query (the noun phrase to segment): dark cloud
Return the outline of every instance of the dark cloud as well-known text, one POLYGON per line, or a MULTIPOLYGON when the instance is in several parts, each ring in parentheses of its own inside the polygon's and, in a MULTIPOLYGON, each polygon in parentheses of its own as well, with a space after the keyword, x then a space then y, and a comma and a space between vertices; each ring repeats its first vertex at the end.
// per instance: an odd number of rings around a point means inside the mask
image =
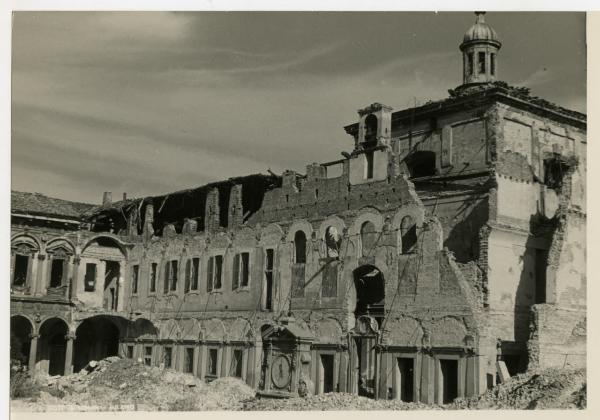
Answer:
MULTIPOLYGON (((443 96, 460 82, 461 60, 458 48, 463 32, 475 21, 471 13, 435 13, 189 12, 16 12, 13 19, 12 145, 13 187, 78 200, 98 201, 103 190, 126 191, 134 195, 155 194, 238 175, 288 168, 303 171, 306 163, 338 159, 340 151, 349 149, 352 143, 341 127, 354 121, 357 109, 376 100, 400 109, 443 96)), ((491 13, 486 16, 503 41, 499 65, 501 78, 510 83, 529 85, 533 94, 585 112, 585 15, 581 13, 491 13)))

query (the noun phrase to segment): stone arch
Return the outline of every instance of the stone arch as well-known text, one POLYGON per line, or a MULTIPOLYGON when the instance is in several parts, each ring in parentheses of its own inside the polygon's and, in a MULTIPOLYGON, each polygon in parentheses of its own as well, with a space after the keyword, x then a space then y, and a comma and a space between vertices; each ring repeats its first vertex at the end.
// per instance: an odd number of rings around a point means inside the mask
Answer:
POLYGON ((112 245, 120 250, 124 258, 127 256, 127 243, 123 242, 118 236, 112 234, 104 233, 103 234, 95 235, 87 241, 83 247, 82 246, 81 254, 84 254, 89 247, 93 244, 97 244, 101 246, 110 246, 112 245), (101 244, 104 242, 106 245, 101 244))
POLYGON ((374 225, 377 232, 381 232, 383 228, 384 221, 383 217, 379 212, 379 211, 372 207, 368 207, 362 209, 360 213, 356 218, 348 230, 348 235, 356 237, 360 236, 360 231, 362 226, 366 221, 370 221, 374 225))
POLYGON ((319 343, 326 344, 340 344, 343 336, 343 331, 342 327, 337 319, 331 318, 325 318, 316 322, 314 329, 314 336, 318 338, 319 343))
POLYGON ((385 325, 385 341, 387 345, 402 346, 406 346, 410 347, 415 346, 419 346, 422 344, 423 332, 423 328, 417 320, 411 317, 399 316, 392 318, 388 318, 385 325))
POLYGON ((152 339, 157 339, 159 332, 159 330, 153 322, 145 318, 139 318, 129 324, 132 328, 128 330, 127 338, 152 339))
POLYGON ((67 254, 72 255, 76 254, 76 248, 74 244, 69 239, 62 237, 54 238, 48 241, 46 245, 45 249, 47 253, 52 252, 61 251, 67 254))
POLYGON ((203 339, 209 341, 214 341, 221 342, 225 341, 226 335, 226 331, 225 326, 221 320, 216 318, 208 319, 202 322, 202 327, 203 339))
POLYGON ((14 247, 20 244, 24 244, 32 248, 35 252, 39 252, 42 248, 40 240, 34 236, 30 234, 26 233, 18 233, 11 238, 11 246, 14 247))
POLYGON ((430 345, 433 347, 464 347, 468 332, 464 322, 454 317, 446 317, 433 320, 428 324, 430 345))
POLYGON ((10 356, 11 360, 16 359, 23 365, 28 365, 30 359, 31 337, 35 332, 35 324, 26 316, 17 314, 10 317, 10 356))
POLYGON ((232 321, 227 323, 227 341, 240 341, 253 340, 257 337, 249 321, 243 318, 237 318, 232 321))
POLYGON ((281 226, 275 223, 270 223, 265 227, 261 230, 259 243, 262 245, 278 245, 285 236, 285 234, 281 226))
POLYGON ((189 341, 195 341, 201 339, 201 326, 198 320, 194 319, 185 319, 180 322, 182 334, 181 335, 181 339, 189 341))
POLYGON ((41 370, 51 375, 61 375, 65 374, 66 364, 67 336, 71 333, 68 322, 61 317, 53 316, 45 319, 41 324, 39 330, 40 337, 39 340, 39 348, 36 360, 41 370))
POLYGON ((82 320, 77 327, 75 336, 73 365, 75 373, 87 365, 91 360, 99 360, 111 356, 117 356, 119 351, 119 345, 120 337, 123 336, 123 323, 115 319, 116 317, 101 315, 97 315, 82 320))
POLYGON ((171 319, 161 322, 159 329, 159 340, 179 340, 182 336, 182 332, 178 322, 172 319, 171 319))
POLYGON ((291 226, 289 227, 286 239, 287 242, 293 242, 295 235, 298 230, 302 230, 305 233, 307 240, 311 240, 313 233, 313 228, 311 224, 307 220, 301 219, 302 220, 297 220, 293 222, 291 226))
POLYGON ((45 322, 49 321, 53 319, 58 319, 65 323, 68 327, 68 332, 70 333, 74 333, 74 330, 71 324, 67 318, 61 315, 55 314, 57 315, 49 315, 45 316, 40 319, 38 329, 38 333, 40 333, 41 329, 45 322))
POLYGON ((394 229, 397 235, 397 248, 399 253, 405 254, 414 250, 418 241, 418 237, 420 232, 423 227, 425 215, 424 208, 416 204, 409 204, 400 208, 395 214, 392 221, 392 229, 394 229), (406 221, 411 219, 410 226, 408 226, 406 221))

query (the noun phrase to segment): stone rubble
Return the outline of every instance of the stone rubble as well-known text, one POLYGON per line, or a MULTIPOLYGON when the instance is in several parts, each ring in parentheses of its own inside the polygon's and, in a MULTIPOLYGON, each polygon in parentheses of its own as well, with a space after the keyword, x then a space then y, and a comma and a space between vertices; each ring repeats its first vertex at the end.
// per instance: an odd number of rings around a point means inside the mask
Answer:
POLYGON ((222 410, 271 411, 342 410, 422 410, 489 409, 584 409, 587 404, 586 372, 582 369, 561 369, 553 368, 520 374, 476 397, 456 400, 452 404, 442 405, 403 402, 395 400, 377 400, 345 393, 332 393, 285 399, 261 398, 241 380, 229 377, 219 378, 207 384, 193 375, 156 367, 149 367, 129 359, 110 357, 103 360, 90 362, 84 369, 73 375, 52 377, 40 375, 36 379, 43 387, 38 398, 30 400, 14 400, 12 409, 16 411, 189 411, 222 410))

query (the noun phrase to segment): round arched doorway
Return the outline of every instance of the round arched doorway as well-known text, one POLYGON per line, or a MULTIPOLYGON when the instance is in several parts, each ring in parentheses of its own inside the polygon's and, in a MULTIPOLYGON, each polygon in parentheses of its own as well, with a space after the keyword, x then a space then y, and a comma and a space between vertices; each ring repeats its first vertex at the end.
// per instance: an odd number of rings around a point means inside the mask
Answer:
POLYGON ((30 356, 31 340, 31 335, 33 330, 31 322, 23 316, 17 315, 11 317, 10 330, 10 353, 11 363, 15 362, 19 363, 23 366, 28 366, 30 356))
POLYGON ((42 371, 46 371, 50 375, 62 375, 65 373, 66 351, 67 337, 69 330, 67 323, 62 318, 51 318, 43 322, 40 328, 40 342, 39 363, 42 371))
POLYGON ((78 327, 76 331, 76 337, 74 345, 74 371, 77 372, 86 366, 91 360, 100 360, 107 357, 118 355, 118 351, 120 332, 119 327, 108 316, 96 316, 84 320, 78 327))

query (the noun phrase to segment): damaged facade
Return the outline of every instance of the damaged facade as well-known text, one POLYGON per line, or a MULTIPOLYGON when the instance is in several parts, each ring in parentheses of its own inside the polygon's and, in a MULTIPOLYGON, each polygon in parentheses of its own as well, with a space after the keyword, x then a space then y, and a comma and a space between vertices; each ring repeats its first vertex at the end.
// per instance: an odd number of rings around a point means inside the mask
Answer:
POLYGON ((463 83, 446 99, 399 111, 377 102, 358 111, 358 122, 345 127, 355 147, 343 160, 307 166, 305 175, 288 170, 281 175, 251 175, 161 196, 113 201, 107 193, 101 206, 72 203, 33 194, 13 192, 11 254, 11 330, 21 344, 27 366, 60 375, 79 370, 89 361, 116 354, 188 372, 208 380, 224 376, 237 376, 262 393, 274 395, 340 392, 437 404, 480 393, 506 376, 535 366, 585 366, 586 320, 586 116, 531 96, 528 91, 497 81, 500 41, 479 13, 460 46, 463 56, 463 83))

